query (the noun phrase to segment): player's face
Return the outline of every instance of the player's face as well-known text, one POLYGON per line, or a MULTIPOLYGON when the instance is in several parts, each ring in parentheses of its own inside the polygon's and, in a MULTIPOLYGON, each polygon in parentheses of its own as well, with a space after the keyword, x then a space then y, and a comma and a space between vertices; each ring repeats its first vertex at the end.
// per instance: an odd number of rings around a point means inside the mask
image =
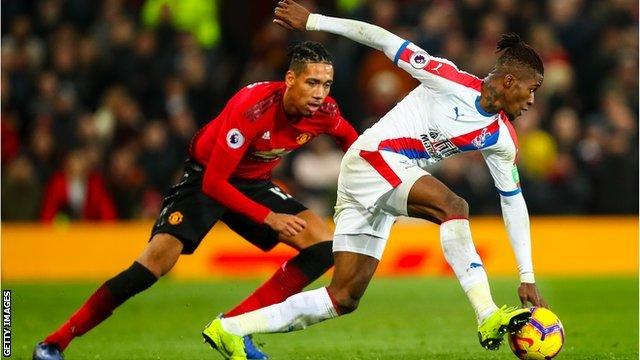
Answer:
POLYGON ((311 116, 318 110, 329 93, 333 80, 333 65, 324 63, 308 63, 299 73, 289 70, 286 76, 287 90, 290 94, 288 107, 294 109, 296 113, 307 117, 311 116))
POLYGON ((529 107, 533 105, 536 90, 542 85, 543 77, 541 74, 536 73, 525 75, 521 74, 517 77, 514 76, 510 79, 505 79, 504 90, 504 110, 508 117, 512 120, 516 118, 529 109, 529 107))

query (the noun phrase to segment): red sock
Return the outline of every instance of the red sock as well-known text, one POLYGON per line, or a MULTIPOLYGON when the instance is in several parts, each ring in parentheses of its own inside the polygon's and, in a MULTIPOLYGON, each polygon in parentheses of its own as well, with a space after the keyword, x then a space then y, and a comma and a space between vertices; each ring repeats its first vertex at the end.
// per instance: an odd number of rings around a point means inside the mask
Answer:
POLYGON ((226 313, 224 316, 229 317, 238 315, 264 307, 284 301, 290 296, 299 292, 311 282, 296 265, 290 265, 290 262, 285 262, 275 273, 274 275, 248 297, 233 309, 226 313))
POLYGON ((104 283, 90 297, 77 312, 70 317, 68 321, 63 324, 60 328, 46 338, 44 342, 57 344, 60 348, 62 352, 74 338, 83 334, 90 330, 100 323, 112 314, 112 312, 117 306, 114 301, 111 293, 104 283))

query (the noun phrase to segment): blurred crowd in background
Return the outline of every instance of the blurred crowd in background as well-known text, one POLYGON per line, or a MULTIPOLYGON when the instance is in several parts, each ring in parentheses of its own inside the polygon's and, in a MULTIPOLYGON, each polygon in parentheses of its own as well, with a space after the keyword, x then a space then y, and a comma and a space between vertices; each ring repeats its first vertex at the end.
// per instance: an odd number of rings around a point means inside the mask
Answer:
MULTIPOLYGON (((3 0, 1 53, 2 221, 79 219, 98 220, 153 218, 158 214, 164 192, 179 178, 192 134, 220 111, 230 96, 243 86, 256 81, 283 79, 287 66, 286 49, 293 41, 308 39, 322 42, 333 55, 335 79, 331 94, 339 103, 342 113, 360 133, 375 122, 418 84, 381 53, 343 38, 323 33, 290 33, 271 23, 275 0, 103 0, 3 0)), ((412 41, 434 55, 450 59, 461 69, 484 78, 496 58, 495 45, 501 33, 516 31, 540 53, 545 65, 545 79, 532 109, 514 122, 519 139, 519 168, 522 187, 531 214, 613 214, 638 212, 638 5, 636 0, 589 1, 585 0, 526 1, 506 0, 338 0, 300 2, 314 12, 362 20, 378 25, 412 41)), ((332 215, 341 153, 331 138, 319 137, 283 161, 274 176, 296 197, 323 215, 332 215)), ((469 202, 471 214, 500 214, 499 198, 480 154, 464 154, 445 160, 429 170, 469 202)))

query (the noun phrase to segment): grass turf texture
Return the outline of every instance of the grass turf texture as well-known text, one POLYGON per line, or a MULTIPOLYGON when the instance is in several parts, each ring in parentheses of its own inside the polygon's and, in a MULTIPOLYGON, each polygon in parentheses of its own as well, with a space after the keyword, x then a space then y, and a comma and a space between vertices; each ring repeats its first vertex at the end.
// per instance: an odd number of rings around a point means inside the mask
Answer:
MULTIPOLYGON (((320 324, 296 333, 265 335, 257 335, 258 342, 265 342, 264 348, 273 359, 447 359, 515 359, 505 342, 498 352, 484 351, 478 344, 473 313, 454 278, 378 278, 373 281, 356 313, 320 324)), ((180 282, 165 278, 146 292, 125 303, 112 317, 89 333, 73 341, 65 353, 67 359, 220 359, 219 355, 202 343, 200 333, 205 323, 240 300, 259 283, 252 281, 180 282)), ((539 280, 539 287, 564 324, 567 342, 558 359, 638 359, 638 278, 574 279, 549 278, 539 280)), ((12 289, 12 334, 14 359, 29 359, 34 344, 55 328, 73 312, 95 288, 98 284, 40 284, 4 283, 3 289, 12 289)), ((512 279, 491 279, 496 304, 517 304, 516 282, 512 279)))

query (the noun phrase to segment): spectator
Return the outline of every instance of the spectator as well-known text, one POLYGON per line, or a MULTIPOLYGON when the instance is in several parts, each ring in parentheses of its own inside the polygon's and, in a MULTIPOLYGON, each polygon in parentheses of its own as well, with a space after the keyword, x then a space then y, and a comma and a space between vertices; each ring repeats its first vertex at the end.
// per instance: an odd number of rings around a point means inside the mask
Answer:
MULTIPOLYGON (((23 176, 28 162, 35 177, 29 186, 52 184, 54 171, 80 147, 90 147, 92 175, 104 170, 120 218, 152 217, 159 205, 158 191, 170 185, 180 168, 195 129, 207 122, 221 109, 227 96, 256 79, 274 78, 283 70, 287 45, 300 37, 272 25, 273 3, 247 0, 221 1, 209 0, 81 1, 42 0, 37 2, 13 1, 3 2, 1 46, 2 175, 23 176)), ((532 213, 638 213, 638 2, 625 0, 606 2, 578 0, 537 1, 489 0, 437 1, 407 0, 324 0, 304 2, 308 7, 324 13, 359 18, 384 27, 424 47, 433 55, 453 59, 460 69, 480 74, 489 72, 499 34, 515 30, 538 50, 545 64, 545 79, 531 111, 513 123, 519 133, 521 181, 532 213)), ((335 82, 331 94, 341 101, 341 110, 357 129, 364 129, 415 86, 416 82, 378 53, 343 39, 318 32, 305 35, 323 43, 334 55, 335 82)), ((472 166, 472 161, 464 156, 436 170, 474 205, 473 214, 496 213, 496 204, 486 168, 472 166)), ((278 175, 295 191, 314 195, 320 207, 331 213, 333 195, 316 194, 308 179, 315 179, 317 166, 307 164, 325 156, 303 151, 295 166, 282 167, 278 175)), ((71 217, 83 218, 77 201, 71 217)))
POLYGON ((40 218, 44 221, 51 221, 62 218, 89 220, 113 220, 117 216, 113 202, 106 189, 104 181, 101 175, 92 169, 89 160, 91 156, 86 149, 78 149, 70 152, 66 158, 62 169, 54 173, 47 186, 44 195, 40 218))
POLYGON ((3 221, 24 221, 36 219, 40 210, 41 196, 41 185, 35 175, 34 167, 26 155, 19 155, 10 162, 2 175, 2 214, 1 216, 3 221))
POLYGON ((113 196, 115 207, 121 219, 133 219, 140 216, 142 199, 145 183, 145 175, 143 169, 136 164, 136 160, 137 154, 134 146, 130 145, 117 148, 109 159, 108 166, 108 171, 107 184, 109 191, 113 196))

